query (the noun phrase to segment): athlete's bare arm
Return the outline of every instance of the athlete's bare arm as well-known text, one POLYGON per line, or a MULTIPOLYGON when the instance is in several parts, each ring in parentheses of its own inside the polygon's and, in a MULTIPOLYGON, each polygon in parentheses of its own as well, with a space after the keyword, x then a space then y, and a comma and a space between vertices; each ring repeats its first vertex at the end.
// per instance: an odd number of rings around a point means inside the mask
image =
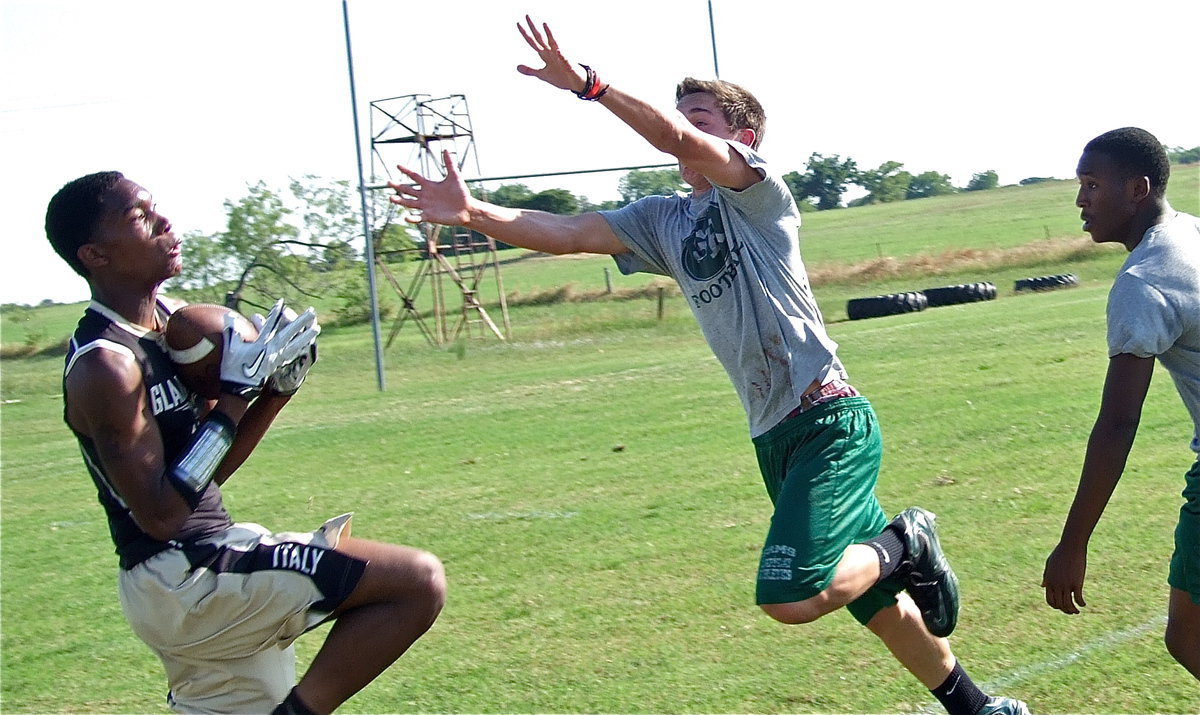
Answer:
POLYGON ((555 254, 578 253, 618 254, 629 251, 599 214, 559 215, 541 211, 507 208, 479 200, 470 195, 448 152, 443 151, 446 179, 433 181, 406 167, 398 167, 413 183, 389 182, 388 186, 397 192, 390 201, 420 213, 405 217, 411 223, 423 221, 450 226, 464 226, 512 245, 555 254))
POLYGON ((191 511, 186 501, 165 477, 163 440, 146 395, 141 370, 132 357, 113 351, 101 349, 92 351, 82 357, 68 374, 65 385, 68 408, 67 420, 72 427, 93 440, 100 460, 114 487, 126 503, 140 528, 154 538, 165 541, 174 538, 191 511))
MULTIPOLYGON (((708 178, 712 183, 741 190, 757 182, 763 177, 747 165, 742 155, 730 148, 726 140, 715 136, 694 125, 693 120, 676 110, 665 110, 628 94, 611 85, 605 94, 597 101, 637 132, 655 148, 673 156, 682 164, 708 178)), ((522 64, 517 71, 565 90, 580 91, 586 81, 576 65, 565 58, 548 25, 542 24, 540 28, 526 15, 526 26, 517 25, 522 36, 545 64, 541 69, 522 64)))
MULTIPOLYGON (((581 252, 618 255, 629 251, 602 217, 595 213, 567 216, 498 206, 472 198, 447 152, 443 152, 446 179, 435 182, 411 169, 399 166, 411 183, 388 182, 396 194, 390 200, 416 212, 405 220, 467 227, 513 245, 556 254, 581 252)), ((748 165, 742 155, 730 147, 727 140, 704 131, 709 122, 724 118, 707 115, 686 116, 676 109, 663 110, 610 86, 599 102, 659 150, 675 157, 681 164, 707 178, 711 183, 741 190, 761 180, 762 176, 748 165)), ((586 80, 562 54, 548 26, 538 27, 526 16, 527 27, 517 24, 522 36, 546 65, 540 69, 522 65, 517 70, 564 90, 581 91, 586 80)), ((752 140, 752 132, 743 138, 752 140)))
MULTIPOLYGON (((268 390, 251 402, 241 419, 236 421, 238 426, 235 439, 229 451, 223 460, 214 477, 218 484, 223 484, 246 460, 261 441, 279 413, 292 397, 275 393, 268 390)), ((221 410, 226 411, 228 407, 223 406, 221 410)))
MULTIPOLYGON (((103 467, 140 528, 154 538, 165 541, 174 538, 191 512, 189 505, 167 478, 163 439, 147 398, 140 367, 131 357, 114 351, 101 349, 91 351, 79 359, 66 378, 68 421, 72 427, 93 440, 103 467)), ((224 395, 213 406, 239 425, 237 437, 218 470, 216 478, 221 483, 240 466, 257 445, 288 398, 276 395, 265 395, 248 407, 246 401, 231 395, 224 395)))
POLYGON ((1083 584, 1085 580, 1088 542, 1121 476, 1138 428, 1143 404, 1150 385, 1155 362, 1154 358, 1141 358, 1128 354, 1120 354, 1111 358, 1103 390, 1100 409, 1089 438, 1078 488, 1065 523, 1060 541, 1047 560, 1042 585, 1045 589, 1047 604, 1068 614, 1080 613, 1078 606, 1084 606, 1083 584))

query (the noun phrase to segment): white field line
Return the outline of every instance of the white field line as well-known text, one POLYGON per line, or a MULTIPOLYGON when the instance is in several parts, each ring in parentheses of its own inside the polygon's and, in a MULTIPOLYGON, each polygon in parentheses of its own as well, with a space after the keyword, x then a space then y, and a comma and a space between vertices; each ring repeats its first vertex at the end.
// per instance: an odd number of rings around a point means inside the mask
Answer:
MULTIPOLYGON (((1143 635, 1149 632, 1165 627, 1167 618, 1164 614, 1152 618, 1141 624, 1124 629, 1109 632, 1063 655, 1016 669, 993 680, 981 684, 981 689, 992 695, 1004 695, 1020 699, 1020 695, 1003 692, 1012 686, 1044 672, 1059 670, 1087 657, 1093 653, 1111 650, 1115 646, 1143 635)), ((935 715, 943 712, 939 703, 933 701, 917 712, 921 715, 935 715)))

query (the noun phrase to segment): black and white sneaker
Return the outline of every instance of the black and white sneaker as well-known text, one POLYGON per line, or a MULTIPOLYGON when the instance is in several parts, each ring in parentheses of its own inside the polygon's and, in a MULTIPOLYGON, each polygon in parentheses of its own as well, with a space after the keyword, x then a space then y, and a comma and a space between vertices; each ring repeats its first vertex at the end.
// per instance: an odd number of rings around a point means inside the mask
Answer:
POLYGON ((920 611, 924 622, 930 633, 939 637, 949 636, 956 626, 960 602, 957 578, 945 557, 938 538, 935 515, 918 507, 910 507, 899 514, 890 524, 899 531, 906 548, 906 561, 896 573, 920 611))
POLYGON ((1031 715, 1026 703, 1015 699, 1003 697, 994 697, 988 699, 987 703, 980 709, 976 715, 1031 715))

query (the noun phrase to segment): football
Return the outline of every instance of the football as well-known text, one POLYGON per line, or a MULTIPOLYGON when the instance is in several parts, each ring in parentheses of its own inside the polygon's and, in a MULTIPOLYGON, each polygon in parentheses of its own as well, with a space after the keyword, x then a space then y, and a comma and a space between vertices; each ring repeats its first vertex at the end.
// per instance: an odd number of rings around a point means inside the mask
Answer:
POLYGON ((172 313, 167 322, 164 337, 168 353, 186 387, 206 399, 216 399, 220 393, 220 371, 221 357, 224 345, 223 333, 226 314, 235 315, 235 327, 244 339, 250 341, 257 338, 257 331, 252 323, 243 316, 222 305, 197 303, 183 306, 172 313))

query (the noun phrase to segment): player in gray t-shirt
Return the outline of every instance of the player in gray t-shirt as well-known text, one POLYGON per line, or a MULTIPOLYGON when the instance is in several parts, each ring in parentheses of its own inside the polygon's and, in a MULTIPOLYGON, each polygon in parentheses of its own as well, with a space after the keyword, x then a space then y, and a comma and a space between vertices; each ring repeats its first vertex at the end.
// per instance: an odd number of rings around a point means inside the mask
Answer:
MULTIPOLYGON (((1136 433, 1156 359, 1168 370, 1193 420, 1190 448, 1200 454, 1200 219, 1171 209, 1164 195, 1171 167, 1164 146, 1147 131, 1129 126, 1102 134, 1087 144, 1076 169, 1080 185, 1076 203, 1081 210, 1083 228, 1097 242, 1120 242, 1130 253, 1110 292, 1107 313, 1109 365, 1099 413, 1089 438, 1080 481, 1057 547, 1047 560, 1043 584, 1048 604, 1068 614, 1078 614, 1083 598, 1088 541, 1121 476, 1136 433)), ((1170 590, 1166 642, 1169 652, 1200 681, 1200 463, 1197 459, 1187 474, 1168 579, 1170 590)))
POLYGON ((679 283, 712 349, 726 369, 744 405, 764 481, 776 510, 758 568, 758 604, 772 617, 784 623, 806 623, 844 607, 875 633, 954 715, 1028 712, 1023 702, 986 696, 958 665, 945 638, 955 626, 958 607, 957 582, 939 546, 932 514, 912 507, 889 523, 873 493, 882 452, 878 426, 869 403, 850 386, 812 295, 798 246, 799 212, 789 189, 756 152, 766 120, 761 106, 749 92, 728 82, 686 79, 677 87, 675 111, 659 109, 603 82, 591 68, 566 61, 549 29, 528 19, 520 32, 546 65, 540 69, 521 65, 518 71, 605 107, 658 149, 676 158, 691 195, 646 198, 616 211, 565 216, 496 206, 471 197, 448 155, 444 156, 447 179, 435 182, 401 166, 412 184, 392 183, 395 203, 420 212, 407 220, 465 226, 513 245, 557 254, 583 252, 613 255, 623 272, 650 271, 671 276, 679 283))

